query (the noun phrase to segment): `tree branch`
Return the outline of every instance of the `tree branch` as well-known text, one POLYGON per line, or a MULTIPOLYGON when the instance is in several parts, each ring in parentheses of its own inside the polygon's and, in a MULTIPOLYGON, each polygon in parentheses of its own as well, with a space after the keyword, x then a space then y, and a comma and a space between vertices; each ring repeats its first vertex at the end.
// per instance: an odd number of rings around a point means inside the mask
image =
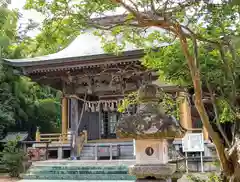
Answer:
POLYGON ((231 67, 230 68, 231 75, 232 77, 232 81, 231 79, 232 83, 232 101, 235 107, 236 101, 236 78, 234 73, 235 63, 237 60, 236 52, 231 43, 231 41, 228 46, 229 49, 232 57, 233 66, 231 67))
POLYGON ((142 14, 139 12, 135 10, 130 6, 128 5, 124 2, 122 1, 124 0, 116 0, 117 2, 118 3, 124 7, 127 11, 133 15, 138 19, 141 19, 142 18, 142 14))
POLYGON ((135 11, 139 12, 137 4, 131 0, 129 0, 135 8, 135 11))
POLYGON ((225 141, 228 147, 232 146, 230 144, 230 142, 227 137, 220 124, 219 118, 218 115, 218 110, 216 104, 216 99, 214 95, 211 87, 208 81, 206 81, 206 84, 209 91, 210 95, 214 110, 216 121, 216 123, 217 127, 225 141))
POLYGON ((190 34, 185 33, 185 36, 188 37, 188 38, 192 36, 196 39, 203 42, 207 42, 217 46, 221 45, 220 44, 220 42, 212 40, 207 39, 203 37, 199 34, 194 33, 190 28, 184 25, 181 25, 182 29, 184 30, 184 29, 188 31, 189 33, 190 34))
POLYGON ((140 25, 136 23, 137 24, 133 23, 129 23, 129 20, 127 20, 123 21, 123 22, 112 25, 109 26, 96 24, 92 22, 89 22, 88 25, 90 25, 90 26, 101 30, 105 30, 107 31, 119 26, 129 26, 138 28, 142 28, 144 27, 140 25))

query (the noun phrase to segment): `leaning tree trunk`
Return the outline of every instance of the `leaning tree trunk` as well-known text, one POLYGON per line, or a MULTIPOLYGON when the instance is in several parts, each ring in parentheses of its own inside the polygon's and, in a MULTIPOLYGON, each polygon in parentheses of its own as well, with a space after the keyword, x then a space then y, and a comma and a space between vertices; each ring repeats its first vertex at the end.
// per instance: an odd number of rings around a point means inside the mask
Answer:
POLYGON ((233 167, 233 173, 230 179, 231 181, 236 182, 240 182, 240 121, 238 121, 240 120, 236 121, 236 127, 235 127, 233 143, 232 147, 229 149, 227 153, 228 159, 232 163, 233 167))
POLYGON ((196 58, 193 57, 190 53, 188 44, 187 39, 183 33, 181 29, 178 29, 178 35, 180 39, 181 47, 188 63, 189 68, 193 83, 195 95, 195 105, 197 109, 203 124, 203 125, 207 130, 212 140, 215 145, 216 149, 220 162, 222 171, 229 181, 240 182, 240 173, 239 169, 240 169, 239 165, 240 159, 240 140, 236 138, 236 142, 235 144, 231 150, 229 150, 229 154, 228 156, 224 146, 218 133, 214 131, 212 126, 210 123, 209 118, 205 109, 204 104, 202 100, 202 90, 200 72, 196 58))

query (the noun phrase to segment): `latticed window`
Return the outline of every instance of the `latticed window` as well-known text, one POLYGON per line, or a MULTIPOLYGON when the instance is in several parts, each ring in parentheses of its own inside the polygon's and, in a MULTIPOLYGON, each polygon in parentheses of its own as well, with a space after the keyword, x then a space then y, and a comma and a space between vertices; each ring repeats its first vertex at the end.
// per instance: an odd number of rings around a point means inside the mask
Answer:
POLYGON ((102 136, 115 135, 116 133, 116 125, 118 121, 119 117, 119 113, 117 112, 102 112, 101 123, 101 134, 102 136))
POLYGON ((109 113, 109 133, 111 134, 115 134, 116 132, 116 125, 118 120, 117 113, 116 112, 113 112, 109 113))
POLYGON ((101 135, 105 135, 107 133, 108 127, 108 112, 102 112, 101 123, 101 135))

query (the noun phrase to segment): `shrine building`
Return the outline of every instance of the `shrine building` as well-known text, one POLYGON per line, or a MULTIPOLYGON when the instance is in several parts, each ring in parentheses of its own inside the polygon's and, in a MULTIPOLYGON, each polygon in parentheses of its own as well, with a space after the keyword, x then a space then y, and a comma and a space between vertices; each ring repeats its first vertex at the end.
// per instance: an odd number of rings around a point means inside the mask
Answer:
MULTIPOLYGON (((118 112, 118 104, 121 103, 125 95, 138 90, 141 85, 147 83, 156 83, 162 91, 184 98, 180 107, 181 117, 180 122, 183 127, 190 131, 202 131, 201 125, 194 123, 196 119, 192 119, 191 114, 191 106, 188 95, 184 88, 159 82, 157 73, 153 70, 148 70, 142 65, 140 60, 144 55, 144 51, 129 43, 120 55, 106 54, 102 47, 101 38, 94 35, 90 30, 78 36, 68 47, 54 54, 37 57, 20 59, 5 59, 5 63, 20 70, 23 75, 30 77, 33 81, 44 85, 48 85, 58 90, 61 90, 63 94, 62 101, 62 106, 61 133, 57 134, 51 134, 41 133, 41 129, 37 132, 36 141, 51 140, 52 142, 49 147, 53 146, 58 147, 58 143, 62 142, 68 149, 72 144, 69 135, 77 129, 80 136, 84 130, 86 139, 83 141, 87 143, 108 142, 126 142, 129 140, 118 139, 116 135, 116 130, 115 126, 119 119, 121 113, 118 112)), ((208 133, 204 130, 204 140, 208 140, 208 133)))

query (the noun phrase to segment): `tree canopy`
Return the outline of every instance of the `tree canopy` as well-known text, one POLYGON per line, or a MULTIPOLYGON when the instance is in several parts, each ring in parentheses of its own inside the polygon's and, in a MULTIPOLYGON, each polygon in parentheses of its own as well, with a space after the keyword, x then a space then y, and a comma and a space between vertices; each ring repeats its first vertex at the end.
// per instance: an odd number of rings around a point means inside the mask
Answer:
MULTIPOLYGON (((60 96, 58 92, 47 87, 42 87, 33 82, 28 78, 21 76, 17 74, 19 71, 2 64, 2 59, 0 65, 0 134, 0 138, 4 136, 5 132, 10 131, 28 131, 33 136, 37 126, 41 127, 42 131, 49 132, 55 131, 59 128, 60 122, 59 123, 60 117, 60 96)), ((1 53, 0 60, 2 57, 9 58, 20 58, 29 54, 30 49, 34 55, 33 48, 28 49, 27 41, 34 38, 29 38, 26 33, 32 28, 32 25, 24 26, 27 28, 19 30, 17 23, 20 15, 17 11, 8 9, 6 4, 1 4, 0 9, 0 49, 1 53)))

